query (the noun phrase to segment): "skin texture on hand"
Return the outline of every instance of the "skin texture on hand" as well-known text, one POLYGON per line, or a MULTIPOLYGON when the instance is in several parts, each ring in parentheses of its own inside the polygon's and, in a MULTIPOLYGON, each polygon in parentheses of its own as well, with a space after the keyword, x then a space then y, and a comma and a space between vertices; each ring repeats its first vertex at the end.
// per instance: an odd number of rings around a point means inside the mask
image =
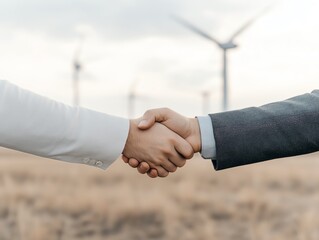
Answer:
POLYGON ((177 134, 173 132, 163 125, 158 123, 153 124, 153 127, 146 131, 138 128, 138 125, 141 119, 130 120, 130 128, 127 140, 123 152, 124 157, 138 159, 138 164, 141 162, 151 168, 156 170, 161 178, 168 175, 168 172, 175 172, 177 168, 185 165, 186 159, 191 159, 194 153, 192 146, 185 140, 177 134))
MULTIPOLYGON (((157 122, 162 124, 179 135, 191 144, 194 152, 199 152, 201 149, 201 142, 199 125, 197 119, 193 118, 187 118, 171 110, 166 108, 159 109, 149 110, 143 115, 142 119, 138 125, 139 128, 144 130, 151 129, 157 122)), ((127 163, 132 167, 137 168, 138 171, 143 174, 148 173, 149 176, 153 178, 157 177, 160 174, 153 167, 145 162, 139 161, 135 158, 130 158, 124 154, 123 161, 127 163)))
POLYGON ((159 109, 148 110, 144 115, 138 126, 141 129, 148 129, 154 125, 157 122, 162 124, 179 135, 186 140, 192 145, 194 152, 199 152, 201 149, 201 145, 200 132, 199 125, 197 119, 193 118, 188 118, 181 115, 167 108, 161 108, 159 109))

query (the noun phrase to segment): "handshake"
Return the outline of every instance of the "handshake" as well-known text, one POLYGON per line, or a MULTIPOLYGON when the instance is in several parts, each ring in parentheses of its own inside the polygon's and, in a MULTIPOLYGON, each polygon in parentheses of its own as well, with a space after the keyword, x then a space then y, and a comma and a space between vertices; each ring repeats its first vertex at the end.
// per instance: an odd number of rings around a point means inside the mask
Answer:
POLYGON ((115 160, 121 150, 124 162, 135 168, 141 173, 153 177, 165 177, 185 165, 187 159, 192 158, 195 152, 201 152, 203 159, 211 159, 215 170, 221 170, 256 163, 273 159, 307 154, 319 151, 319 90, 282 101, 269 104, 259 107, 253 107, 192 118, 187 118, 166 108, 147 111, 142 118, 131 120, 129 132, 127 137, 127 119, 120 118, 78 107, 72 108, 20 88, 5 81, 0 81, 0 112, 2 117, 0 127, 0 146, 45 157, 71 162, 92 165, 105 169, 115 160), (126 139, 124 150, 122 147, 126 139))
POLYGON ((152 178, 168 176, 170 172, 175 172, 179 167, 183 167, 185 164, 187 159, 191 159, 195 153, 201 151, 201 140, 199 124, 196 118, 187 118, 169 109, 163 108, 161 109, 148 110, 142 118, 130 120, 130 128, 126 143, 122 155, 123 161, 132 167, 137 169, 141 174, 148 174, 148 176, 152 178))

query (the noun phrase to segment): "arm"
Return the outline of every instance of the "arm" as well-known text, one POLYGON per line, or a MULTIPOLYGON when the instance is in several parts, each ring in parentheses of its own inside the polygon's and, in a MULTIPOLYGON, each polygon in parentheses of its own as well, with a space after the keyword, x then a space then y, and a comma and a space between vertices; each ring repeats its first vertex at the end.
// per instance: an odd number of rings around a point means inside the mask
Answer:
POLYGON ((250 108, 234 111, 214 114, 210 115, 212 121, 216 143, 216 160, 213 162, 217 170, 279 158, 293 156, 319 151, 319 91, 313 91, 312 93, 299 96, 283 101, 270 104, 259 107, 250 108))
POLYGON ((75 107, 71 107, 36 94, 18 87, 6 81, 0 81, 0 146, 29 153, 40 156, 75 163, 81 163, 94 166, 105 169, 119 157, 124 147, 129 129, 129 120, 97 112, 83 108, 75 107))
POLYGON ((1 118, 0 131, 0 146, 44 157, 75 163, 81 163, 105 169, 119 157, 121 153, 145 161, 158 171, 160 176, 164 176, 180 167, 185 163, 185 159, 180 154, 186 157, 192 157, 193 153, 191 146, 181 137, 159 124, 149 131, 138 130, 136 120, 129 120, 78 107, 71 107, 25 90, 5 81, 0 81, 0 114, 1 118))
MULTIPOLYGON (((319 151, 319 90, 283 101, 270 104, 259 107, 250 108, 234 111, 212 114, 210 116, 213 129, 210 134, 214 133, 213 139, 216 144, 211 146, 217 151, 212 153, 213 161, 216 170, 239 166, 254 163, 272 159, 299 155, 319 151)), ((182 136, 185 132, 183 125, 187 119, 167 109, 156 109, 150 111, 143 117, 145 121, 141 124, 142 129, 150 127, 155 120, 162 123, 182 136)), ((147 165, 137 165, 134 159, 129 160, 124 158, 132 167, 137 167, 142 174, 147 170, 150 176, 155 177, 157 172, 150 170, 147 165)), ((201 139, 203 142, 203 135, 201 139)))

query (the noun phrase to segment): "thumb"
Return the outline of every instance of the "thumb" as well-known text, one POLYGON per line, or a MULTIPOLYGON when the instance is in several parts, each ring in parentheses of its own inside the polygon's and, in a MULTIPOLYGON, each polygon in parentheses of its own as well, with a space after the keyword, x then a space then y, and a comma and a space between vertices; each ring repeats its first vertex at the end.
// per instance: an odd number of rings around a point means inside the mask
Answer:
POLYGON ((155 109, 146 111, 143 116, 142 119, 138 125, 138 128, 144 130, 148 129, 153 126, 156 122, 161 123, 165 122, 165 121, 173 116, 171 116, 172 112, 169 109, 165 108, 158 108, 160 109, 155 109))
POLYGON ((146 130, 150 128, 155 124, 156 120, 156 115, 151 111, 147 111, 143 116, 141 119, 141 120, 138 125, 138 128, 144 130, 146 130))
POLYGON ((138 128, 142 130, 146 130, 152 127, 155 123, 155 121, 148 119, 141 119, 141 120, 138 125, 138 128))

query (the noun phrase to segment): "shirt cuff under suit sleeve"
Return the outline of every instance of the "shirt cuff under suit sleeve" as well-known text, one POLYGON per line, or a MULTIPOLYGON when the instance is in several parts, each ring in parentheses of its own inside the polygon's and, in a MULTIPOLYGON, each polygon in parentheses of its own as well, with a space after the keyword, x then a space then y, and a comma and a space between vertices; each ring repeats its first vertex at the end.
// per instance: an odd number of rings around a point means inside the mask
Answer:
POLYGON ((211 118, 208 116, 199 116, 201 117, 197 117, 200 129, 201 137, 201 154, 203 158, 208 159, 215 159, 216 157, 216 149, 215 140, 211 118))

